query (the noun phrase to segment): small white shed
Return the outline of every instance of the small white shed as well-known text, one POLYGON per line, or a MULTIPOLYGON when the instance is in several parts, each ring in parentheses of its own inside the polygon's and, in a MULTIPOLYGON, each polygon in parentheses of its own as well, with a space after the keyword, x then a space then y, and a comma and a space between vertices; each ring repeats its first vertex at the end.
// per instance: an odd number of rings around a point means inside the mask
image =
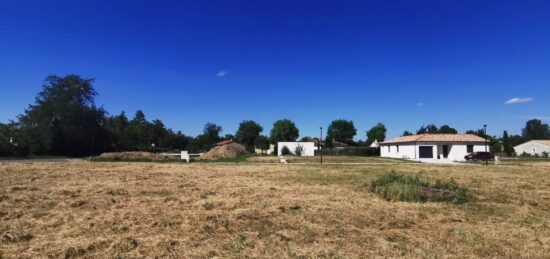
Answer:
POLYGON ((296 155, 297 148, 302 150, 301 156, 314 156, 315 147, 315 143, 313 142, 278 142, 277 145, 277 152, 278 156, 282 156, 282 148, 286 146, 292 154, 296 155))

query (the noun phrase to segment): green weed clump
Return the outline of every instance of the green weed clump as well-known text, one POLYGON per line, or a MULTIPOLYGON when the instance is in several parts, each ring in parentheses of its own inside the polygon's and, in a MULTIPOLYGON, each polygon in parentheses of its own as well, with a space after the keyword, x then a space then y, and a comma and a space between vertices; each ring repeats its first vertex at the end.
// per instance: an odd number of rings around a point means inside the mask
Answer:
POLYGON ((457 182, 453 179, 446 181, 438 180, 434 183, 421 179, 418 175, 406 175, 398 174, 394 171, 391 171, 372 181, 370 187, 370 191, 389 201, 422 202, 448 202, 458 204, 464 203, 471 200, 473 197, 470 191, 463 187, 459 186, 457 182))

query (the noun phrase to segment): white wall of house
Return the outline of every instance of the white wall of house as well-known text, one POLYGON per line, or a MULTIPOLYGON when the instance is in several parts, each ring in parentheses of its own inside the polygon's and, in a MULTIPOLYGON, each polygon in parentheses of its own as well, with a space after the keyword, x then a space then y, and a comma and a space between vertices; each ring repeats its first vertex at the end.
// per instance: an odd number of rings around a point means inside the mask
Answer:
POLYGON ((428 142, 424 143, 420 142, 415 143, 387 144, 381 145, 381 157, 397 158, 419 160, 420 152, 420 147, 432 147, 432 159, 438 159, 436 158, 444 159, 443 154, 443 146, 447 144, 448 150, 448 155, 446 159, 454 161, 465 161, 464 156, 468 154, 467 149, 467 145, 472 145, 473 152, 481 152, 485 151, 485 145, 477 143, 446 143, 442 142, 440 143, 428 142))
POLYGON ((412 144, 386 145, 381 145, 380 148, 381 156, 384 157, 396 158, 409 159, 413 159, 416 157, 415 154, 415 146, 411 143, 412 144))
POLYGON ((278 156, 282 156, 281 152, 283 147, 285 146, 289 149, 292 154, 295 154, 296 147, 300 146, 303 148, 303 152, 300 156, 314 156, 314 152, 316 148, 313 142, 278 142, 277 146, 278 152, 278 156))
POLYGON ((533 141, 529 141, 522 144, 515 146, 514 149, 515 152, 518 156, 524 153, 524 152, 531 155, 536 155, 534 154, 542 155, 542 152, 546 152, 550 153, 550 146, 546 145, 533 141))

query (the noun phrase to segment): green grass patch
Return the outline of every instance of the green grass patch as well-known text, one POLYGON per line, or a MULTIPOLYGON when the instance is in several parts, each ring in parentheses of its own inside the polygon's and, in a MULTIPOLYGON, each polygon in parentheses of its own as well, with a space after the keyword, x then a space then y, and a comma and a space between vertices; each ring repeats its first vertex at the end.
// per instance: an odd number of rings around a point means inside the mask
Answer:
POLYGON ((398 174, 394 171, 391 171, 372 181, 370 187, 370 191, 389 201, 424 202, 448 202, 458 204, 464 203, 471 200, 473 197, 470 191, 467 189, 458 185, 454 179, 452 179, 445 181, 438 180, 434 183, 420 178, 419 175, 406 175, 398 174))

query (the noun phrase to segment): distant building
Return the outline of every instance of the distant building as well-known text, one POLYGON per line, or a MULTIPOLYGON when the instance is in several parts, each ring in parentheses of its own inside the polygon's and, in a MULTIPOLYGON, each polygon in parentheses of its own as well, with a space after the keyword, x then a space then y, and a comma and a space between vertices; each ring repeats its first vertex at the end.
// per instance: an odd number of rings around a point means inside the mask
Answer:
POLYGON ((532 140, 516 146, 514 148, 515 153, 519 156, 523 154, 536 155, 542 156, 543 152, 550 153, 550 140, 532 140))
MULTIPOLYGON (((482 152, 486 150, 485 139, 472 134, 421 134, 415 135, 398 137, 380 143, 380 151, 382 157, 399 158, 429 162, 437 162, 437 160, 460 161, 464 161, 467 154, 475 152, 482 152)), ((487 146, 487 151, 489 150, 487 146)))
POLYGON ((377 148, 381 146, 379 144, 376 138, 375 141, 371 143, 370 147, 373 148, 377 148))
POLYGON ((286 146, 292 154, 296 155, 296 151, 299 146, 302 150, 301 156, 314 156, 314 152, 316 148, 314 142, 278 142, 277 145, 278 150, 277 152, 278 156, 282 156, 282 148, 286 146))

